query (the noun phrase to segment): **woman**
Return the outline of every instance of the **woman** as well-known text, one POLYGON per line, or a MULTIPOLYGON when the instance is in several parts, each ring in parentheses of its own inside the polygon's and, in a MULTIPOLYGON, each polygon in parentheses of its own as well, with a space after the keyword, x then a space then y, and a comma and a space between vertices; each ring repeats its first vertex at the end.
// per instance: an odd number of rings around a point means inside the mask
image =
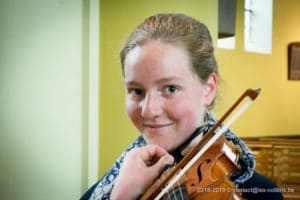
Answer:
MULTIPOLYGON (((148 18, 132 32, 120 54, 126 90, 126 111, 132 122, 141 134, 125 151, 106 175, 81 198, 100 199, 136 199, 142 194, 160 174, 165 164, 173 164, 174 158, 177 163, 184 155, 185 148, 193 138, 197 135, 206 133, 216 122, 208 109, 213 105, 217 91, 219 77, 217 65, 214 55, 214 51, 210 34, 206 26, 192 18, 181 14, 159 14, 148 18)), ((224 134, 226 139, 240 146, 239 172, 230 177, 236 186, 242 187, 259 186, 255 183, 263 184, 258 187, 271 188, 276 187, 265 178, 255 172, 255 159, 243 142, 229 130, 224 134)), ((255 199, 264 198, 281 199, 281 193, 244 193, 245 198, 255 199)))

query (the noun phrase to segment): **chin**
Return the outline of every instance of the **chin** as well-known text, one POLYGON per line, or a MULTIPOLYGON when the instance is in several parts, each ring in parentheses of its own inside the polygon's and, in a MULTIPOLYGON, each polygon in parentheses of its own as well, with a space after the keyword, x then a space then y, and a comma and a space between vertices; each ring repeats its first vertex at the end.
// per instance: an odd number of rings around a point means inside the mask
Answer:
POLYGON ((147 140, 148 144, 154 144, 159 146, 166 150, 167 152, 171 152, 176 149, 176 145, 175 147, 174 144, 167 144, 163 141, 151 140, 147 140))
POLYGON ((170 144, 166 144, 165 141, 165 139, 154 138, 152 137, 147 137, 145 134, 144 137, 146 140, 148 144, 152 144, 157 145, 163 148, 167 151, 169 151, 170 147, 170 144))

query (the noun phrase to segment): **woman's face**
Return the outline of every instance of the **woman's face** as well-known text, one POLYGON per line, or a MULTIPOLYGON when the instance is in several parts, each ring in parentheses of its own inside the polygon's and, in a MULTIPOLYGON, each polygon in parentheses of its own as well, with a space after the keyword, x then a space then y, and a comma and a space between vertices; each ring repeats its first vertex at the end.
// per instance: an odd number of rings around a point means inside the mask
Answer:
POLYGON ((172 151, 181 144, 194 132, 196 128, 202 125, 207 105, 211 103, 215 95, 216 85, 217 78, 215 74, 211 75, 206 84, 202 84, 197 75, 193 72, 190 60, 187 52, 183 47, 169 44, 157 40, 153 40, 142 46, 136 47, 129 52, 125 60, 124 70, 126 89, 126 111, 129 117, 135 126, 150 144, 156 144, 161 146, 168 151, 172 151))

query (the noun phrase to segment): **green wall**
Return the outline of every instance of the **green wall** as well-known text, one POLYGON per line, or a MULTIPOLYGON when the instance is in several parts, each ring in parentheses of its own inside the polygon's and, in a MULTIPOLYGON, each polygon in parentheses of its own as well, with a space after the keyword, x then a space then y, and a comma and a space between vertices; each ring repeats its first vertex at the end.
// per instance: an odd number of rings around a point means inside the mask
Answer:
POLYGON ((88 90, 86 86, 88 81, 85 75, 88 68, 85 61, 89 58, 83 55, 83 45, 88 44, 88 38, 83 38, 82 32, 87 31, 82 21, 88 11, 81 0, 58 1, 48 0, 39 1, 33 0, 22 1, 16 0, 0 1, 0 152, 0 199, 13 200, 54 200, 61 200, 78 199, 87 186, 87 131, 87 111, 86 95, 88 90))
POLYGON ((191 0, 187 1, 181 0, 175 0, 171 1, 165 0, 130 0, 126 1, 122 0, 101 0, 100 3, 100 89, 100 125, 99 148, 99 165, 100 169, 99 176, 101 177, 105 171, 107 171, 120 154, 139 134, 135 129, 127 117, 125 111, 123 79, 121 73, 121 68, 119 60, 119 52, 123 45, 126 39, 137 24, 141 23, 145 18, 159 12, 163 13, 167 12, 178 13, 184 13, 202 21, 208 26, 215 41, 217 36, 217 17, 218 7, 217 0, 191 0))

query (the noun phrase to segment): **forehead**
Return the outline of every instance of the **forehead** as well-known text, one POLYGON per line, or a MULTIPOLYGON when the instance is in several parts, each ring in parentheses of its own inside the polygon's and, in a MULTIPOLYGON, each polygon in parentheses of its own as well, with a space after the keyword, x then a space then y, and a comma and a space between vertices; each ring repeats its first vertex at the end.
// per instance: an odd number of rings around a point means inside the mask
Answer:
POLYGON ((148 42, 142 46, 138 46, 128 52, 125 61, 124 70, 125 74, 125 78, 129 78, 133 73, 139 73, 146 72, 152 75, 156 73, 157 77, 161 74, 165 74, 167 71, 171 76, 171 74, 178 75, 178 73, 191 73, 192 69, 190 58, 185 48, 181 45, 170 44, 159 40, 153 40, 148 42))

